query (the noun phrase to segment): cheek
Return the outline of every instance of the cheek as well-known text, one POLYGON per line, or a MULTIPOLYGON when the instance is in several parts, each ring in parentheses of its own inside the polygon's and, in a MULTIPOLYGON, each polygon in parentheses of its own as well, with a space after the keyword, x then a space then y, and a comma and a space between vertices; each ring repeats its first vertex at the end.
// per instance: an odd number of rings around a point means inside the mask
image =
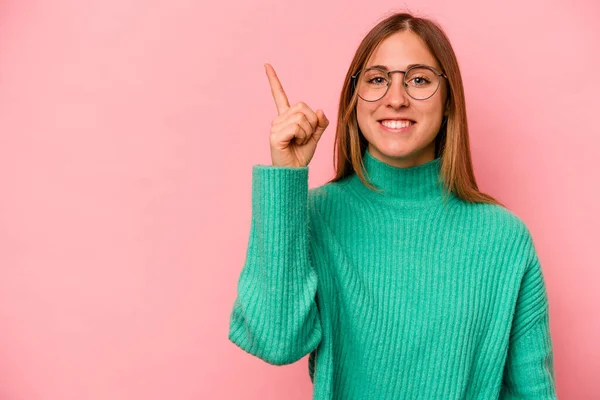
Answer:
POLYGON ((357 117, 358 117, 362 119, 368 117, 371 112, 369 109, 368 104, 365 104, 365 102, 359 101, 356 106, 357 113, 357 117))
POLYGON ((357 121, 359 126, 363 132, 366 130, 367 126, 372 115, 372 111, 371 107, 363 102, 359 102, 356 106, 356 111, 357 121))
POLYGON ((425 119, 429 125, 434 125, 441 121, 443 114, 443 108, 441 102, 437 99, 433 102, 417 104, 415 108, 418 108, 418 112, 421 116, 425 117, 425 119))

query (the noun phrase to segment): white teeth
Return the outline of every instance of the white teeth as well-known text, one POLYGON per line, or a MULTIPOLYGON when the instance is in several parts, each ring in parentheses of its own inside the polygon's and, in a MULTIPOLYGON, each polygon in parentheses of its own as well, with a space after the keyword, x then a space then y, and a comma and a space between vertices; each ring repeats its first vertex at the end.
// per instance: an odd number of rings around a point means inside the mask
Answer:
POLYGON ((413 123, 412 121, 402 120, 404 121, 390 120, 385 120, 380 122, 385 126, 389 128, 396 129, 405 128, 409 126, 413 123))

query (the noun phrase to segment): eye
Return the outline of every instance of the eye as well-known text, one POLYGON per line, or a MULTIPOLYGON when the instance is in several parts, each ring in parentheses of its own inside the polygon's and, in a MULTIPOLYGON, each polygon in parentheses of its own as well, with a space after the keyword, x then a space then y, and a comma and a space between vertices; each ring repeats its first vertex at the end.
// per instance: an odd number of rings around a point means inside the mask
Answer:
POLYGON ((415 76, 417 77, 413 77, 407 82, 412 82, 415 84, 412 86, 423 86, 428 84, 432 82, 425 77, 423 76, 415 76))
POLYGON ((368 80, 368 83, 373 84, 380 85, 384 84, 383 85, 387 84, 387 80, 385 78, 381 77, 375 77, 368 80))
POLYGON ((360 73, 359 82, 362 82, 368 86, 373 87, 380 87, 388 85, 388 78, 387 74, 383 71, 377 68, 369 68, 360 73))

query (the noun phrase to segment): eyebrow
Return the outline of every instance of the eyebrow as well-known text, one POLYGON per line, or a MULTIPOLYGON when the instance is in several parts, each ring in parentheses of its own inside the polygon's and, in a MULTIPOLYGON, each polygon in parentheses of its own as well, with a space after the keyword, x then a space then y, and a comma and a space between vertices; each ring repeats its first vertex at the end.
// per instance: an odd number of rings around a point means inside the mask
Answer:
MULTIPOLYGON (((389 71, 388 67, 387 67, 383 65, 372 65, 365 68, 379 68, 389 71)), ((429 65, 421 63, 418 63, 414 64, 410 64, 406 66, 406 70, 407 70, 412 67, 417 66, 429 66, 429 65)))

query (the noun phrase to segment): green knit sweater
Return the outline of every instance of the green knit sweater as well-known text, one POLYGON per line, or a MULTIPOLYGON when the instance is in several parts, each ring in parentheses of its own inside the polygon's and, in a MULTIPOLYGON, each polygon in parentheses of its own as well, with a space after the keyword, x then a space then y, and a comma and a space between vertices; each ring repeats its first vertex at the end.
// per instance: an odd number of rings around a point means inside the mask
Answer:
POLYGON ((254 165, 252 173, 252 217, 245 263, 239 278, 237 296, 230 317, 229 340, 245 351, 275 366, 293 363, 308 355, 308 372, 314 387, 313 399, 372 400, 427 399, 556 399, 547 292, 540 264, 529 229, 515 214, 497 205, 464 202, 452 194, 446 200, 439 177, 440 158, 412 168, 396 168, 378 160, 368 150, 362 155, 368 179, 384 193, 372 192, 355 174, 339 182, 308 189, 308 167, 294 168, 254 165))

